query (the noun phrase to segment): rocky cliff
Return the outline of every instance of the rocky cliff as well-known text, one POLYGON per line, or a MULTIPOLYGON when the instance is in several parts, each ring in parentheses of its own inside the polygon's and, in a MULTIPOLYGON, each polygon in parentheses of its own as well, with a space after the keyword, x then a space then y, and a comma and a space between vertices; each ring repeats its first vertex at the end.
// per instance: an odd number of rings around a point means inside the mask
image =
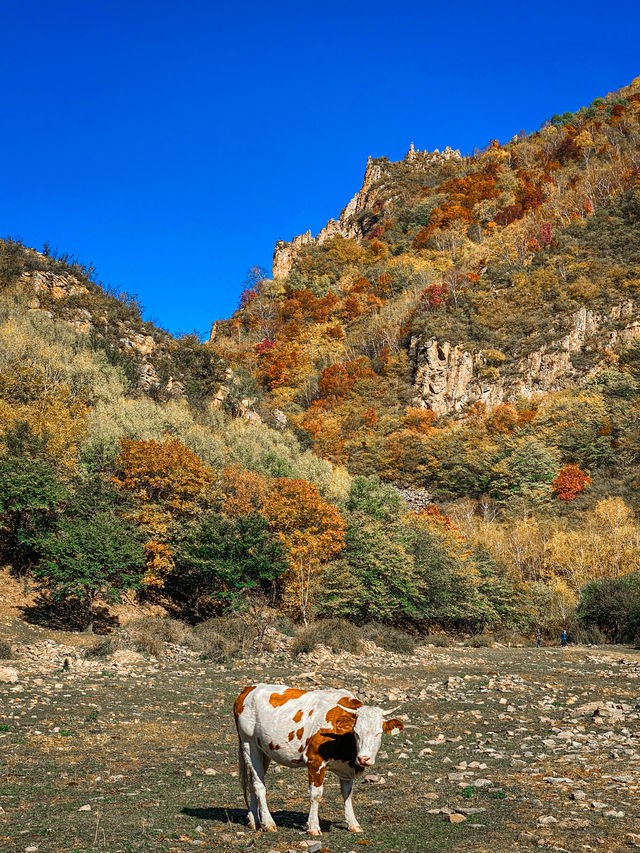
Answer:
POLYGON ((640 303, 629 300, 612 308, 604 315, 583 307, 573 315, 569 332, 563 337, 529 353, 524 358, 508 361, 504 354, 493 351, 470 351, 433 338, 425 340, 415 336, 411 339, 409 351, 416 393, 415 403, 440 415, 459 413, 475 402, 482 402, 488 409, 521 397, 529 398, 535 394, 561 390, 588 379, 616 358, 616 350, 640 338, 640 303), (583 359, 574 357, 583 354, 583 359))
MULTIPOLYGON (((380 192, 387 182, 393 179, 391 167, 398 164, 391 163, 387 157, 376 158, 368 157, 362 187, 344 207, 337 220, 331 218, 317 236, 313 237, 310 230, 293 238, 291 242, 277 241, 273 257, 273 278, 284 278, 292 268, 296 255, 305 245, 321 245, 329 238, 339 236, 348 239, 360 239, 367 235, 363 226, 363 215, 373 209, 380 196, 380 192)), ((412 142, 409 149, 401 164, 415 171, 425 171, 436 168, 449 161, 462 160, 460 152, 447 146, 442 153, 437 149, 432 152, 416 150, 412 142)))

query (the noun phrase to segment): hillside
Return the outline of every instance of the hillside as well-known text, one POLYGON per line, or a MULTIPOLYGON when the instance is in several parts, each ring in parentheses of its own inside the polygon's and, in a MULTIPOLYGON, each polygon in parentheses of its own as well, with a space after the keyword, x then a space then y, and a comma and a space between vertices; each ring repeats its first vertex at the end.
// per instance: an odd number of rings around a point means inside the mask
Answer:
MULTIPOLYGON (((639 296, 640 248, 640 80, 574 113, 555 116, 539 131, 465 158, 450 149, 432 153, 410 149, 403 161, 368 160, 363 187, 341 213, 314 238, 309 233, 275 245, 273 278, 245 293, 235 317, 216 328, 215 347, 235 368, 255 380, 265 417, 287 417, 300 438, 324 457, 347 464, 352 473, 376 472, 393 483, 424 487, 441 496, 478 496, 491 490, 491 476, 455 484, 445 455, 467 435, 474 445, 549 432, 545 444, 564 445, 553 424, 556 406, 587 407, 600 410, 598 426, 622 438, 629 430, 611 410, 607 388, 616 387, 617 398, 635 395, 634 349, 640 330, 639 296)), ((563 446, 561 458, 595 471, 608 459, 601 440, 597 450, 563 446)), ((474 467, 461 449, 461 466, 474 467)), ((489 470, 496 461, 487 458, 482 466, 489 470)))
POLYGON ((619 639, 634 633, 624 620, 611 624, 598 596, 603 588, 630 601, 640 563, 638 480, 640 383, 640 79, 574 113, 553 116, 540 130, 465 157, 447 147, 442 153, 411 149, 401 162, 369 158, 361 191, 314 239, 310 232, 275 246, 273 278, 254 277, 233 317, 215 324, 207 344, 187 335, 178 339, 142 320, 135 299, 106 292, 79 264, 35 252, 9 240, 0 244, 0 412, 5 429, 0 462, 0 518, 5 534, 4 558, 20 576, 38 578, 48 596, 78 597, 83 603, 130 587, 194 622, 259 600, 305 622, 316 616, 342 616, 360 623, 379 622, 422 631, 438 628, 476 632, 570 626, 577 633, 576 605, 584 627, 597 626, 619 639), (92 562, 77 562, 99 551, 100 579, 92 562))

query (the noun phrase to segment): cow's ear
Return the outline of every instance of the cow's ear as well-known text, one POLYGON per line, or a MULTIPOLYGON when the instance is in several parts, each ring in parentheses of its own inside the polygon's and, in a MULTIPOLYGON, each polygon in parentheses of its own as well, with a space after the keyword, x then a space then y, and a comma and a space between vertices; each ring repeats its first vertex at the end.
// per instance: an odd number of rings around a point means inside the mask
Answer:
POLYGON ((388 733, 396 729, 402 731, 404 727, 403 722, 398 719, 394 718, 389 720, 385 720, 383 723, 383 732, 388 733))

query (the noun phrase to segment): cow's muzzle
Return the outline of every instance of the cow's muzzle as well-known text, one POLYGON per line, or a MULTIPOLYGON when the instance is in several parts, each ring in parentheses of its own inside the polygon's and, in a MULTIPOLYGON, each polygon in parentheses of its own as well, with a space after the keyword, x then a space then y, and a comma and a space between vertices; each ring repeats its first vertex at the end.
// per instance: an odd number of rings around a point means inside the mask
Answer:
POLYGON ((365 756, 358 755, 356 758, 356 762, 359 766, 366 767, 374 765, 372 760, 369 756, 363 755, 365 756))

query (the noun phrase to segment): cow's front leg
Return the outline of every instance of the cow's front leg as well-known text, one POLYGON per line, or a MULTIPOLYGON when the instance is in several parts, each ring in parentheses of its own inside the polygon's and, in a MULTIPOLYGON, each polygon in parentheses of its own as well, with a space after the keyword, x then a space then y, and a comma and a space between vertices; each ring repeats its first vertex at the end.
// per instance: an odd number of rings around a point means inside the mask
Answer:
POLYGON ((269 760, 255 744, 249 744, 249 763, 251 778, 251 811, 255 816, 257 812, 258 826, 267 831, 276 831, 277 827, 269 811, 266 798, 266 787, 264 783, 265 773, 269 760))
POLYGON ((352 792, 354 781, 353 779, 340 779, 341 792, 344 800, 345 818, 349 831, 358 833, 363 832, 355 816, 352 801, 352 792))
POLYGON ((323 766, 316 770, 310 770, 308 775, 309 781, 310 803, 310 808, 308 820, 308 833, 315 836, 321 835, 321 832, 318 814, 319 805, 322 800, 323 794, 323 784, 326 768, 323 766))

